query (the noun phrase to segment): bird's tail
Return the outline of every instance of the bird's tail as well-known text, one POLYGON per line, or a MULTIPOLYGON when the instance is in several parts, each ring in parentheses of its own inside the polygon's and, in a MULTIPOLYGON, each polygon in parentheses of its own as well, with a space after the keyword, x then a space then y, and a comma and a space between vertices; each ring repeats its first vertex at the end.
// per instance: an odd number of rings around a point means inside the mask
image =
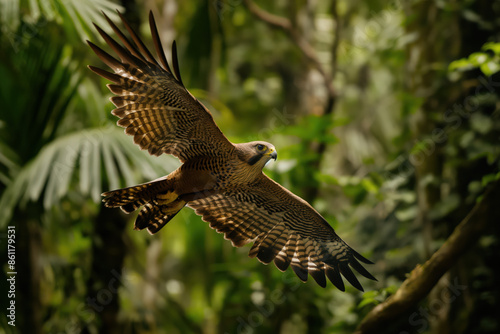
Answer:
POLYGON ((175 192, 173 186, 173 181, 166 178, 162 178, 151 182, 131 187, 111 191, 103 193, 104 198, 103 201, 106 207, 114 208, 119 207, 127 214, 136 210, 140 207, 143 207, 136 220, 134 228, 140 230, 147 228, 149 233, 153 234, 157 232, 173 218, 184 206, 186 202, 178 198, 178 196, 175 192))

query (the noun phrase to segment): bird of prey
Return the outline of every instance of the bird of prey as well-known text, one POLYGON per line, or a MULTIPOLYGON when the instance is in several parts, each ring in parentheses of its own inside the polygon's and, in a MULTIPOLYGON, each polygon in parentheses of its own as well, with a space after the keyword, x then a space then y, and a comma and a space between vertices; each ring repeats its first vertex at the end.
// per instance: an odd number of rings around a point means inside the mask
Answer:
POLYGON ((119 59, 115 58, 91 42, 87 42, 97 55, 114 73, 89 65, 92 71, 112 82, 108 87, 116 96, 110 98, 116 108, 111 113, 119 118, 117 124, 125 129, 125 133, 132 136, 135 143, 152 155, 170 154, 178 158, 183 164, 168 175, 147 183, 103 193, 105 206, 113 208, 120 207, 125 213, 130 213, 142 207, 135 221, 135 230, 147 229, 152 235, 164 227, 185 205, 192 209, 236 247, 253 242, 248 255, 268 265, 272 260, 280 271, 285 271, 289 266, 304 283, 310 274, 321 287, 326 287, 326 277, 340 290, 345 291, 342 275, 356 288, 364 291, 350 267, 369 279, 376 280, 359 262, 372 263, 345 243, 323 217, 308 203, 268 177, 261 170, 272 159, 277 160, 277 151, 272 144, 262 141, 233 144, 225 137, 214 121, 209 111, 185 87, 180 76, 175 41, 172 50, 172 68, 167 62, 152 12, 148 17, 157 60, 152 54, 119 12, 129 38, 105 15, 107 21, 122 44, 116 41, 95 24, 97 30, 119 59))

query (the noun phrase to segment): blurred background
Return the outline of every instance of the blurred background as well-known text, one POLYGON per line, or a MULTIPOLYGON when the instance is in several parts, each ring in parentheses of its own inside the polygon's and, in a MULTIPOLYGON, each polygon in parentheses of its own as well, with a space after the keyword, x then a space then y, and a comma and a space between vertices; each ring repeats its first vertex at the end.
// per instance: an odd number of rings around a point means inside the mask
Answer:
MULTIPOLYGON (((368 312, 395 292, 416 264, 422 264, 436 251, 481 198, 486 186, 500 177, 500 1, 482 0, 371 1, 323 0, 272 1, 224 0, 115 0, 0 0, 0 245, 1 271, 0 333, 352 333, 368 312), (267 165, 264 173, 305 199, 322 213, 345 241, 376 264, 366 266, 379 282, 360 278, 366 293, 350 287, 342 293, 330 284, 323 290, 310 279, 305 285, 289 270, 285 273, 247 257, 249 247, 235 249, 189 209, 184 209, 156 236, 132 230, 135 216, 101 206, 101 192, 155 179, 176 169, 180 162, 169 156, 154 158, 139 149, 116 123, 105 82, 86 68, 88 64, 106 68, 85 43, 88 39, 109 51, 91 23, 95 22, 111 34, 101 10, 118 23, 117 9, 121 11, 153 51, 147 16, 153 10, 168 59, 172 40, 177 40, 181 72, 187 88, 211 110, 217 123, 232 142, 266 140, 276 145, 280 159, 267 165), (8 226, 16 226, 16 327, 7 325, 7 232, 8 226)), ((477 243, 459 258, 426 298, 387 324, 386 333, 496 333, 500 330, 499 279, 499 227, 495 223, 486 229, 477 243)))

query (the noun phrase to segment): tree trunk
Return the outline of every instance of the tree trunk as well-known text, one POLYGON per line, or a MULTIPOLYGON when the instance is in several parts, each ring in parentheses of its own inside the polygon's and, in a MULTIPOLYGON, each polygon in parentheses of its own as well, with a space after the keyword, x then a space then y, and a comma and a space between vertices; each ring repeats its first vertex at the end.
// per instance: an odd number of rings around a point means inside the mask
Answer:
MULTIPOLYGON (((411 120, 413 125, 414 143, 420 143, 420 148, 410 155, 410 161, 415 169, 416 189, 418 205, 418 214, 416 222, 421 227, 424 244, 424 257, 429 258, 434 251, 432 246, 433 240, 446 239, 456 226, 451 222, 456 222, 472 207, 464 202, 468 194, 468 185, 474 179, 474 175, 479 175, 472 165, 460 167, 461 171, 446 171, 445 157, 441 149, 447 137, 438 135, 448 130, 444 119, 447 112, 464 104, 463 90, 460 82, 453 83, 447 78, 449 62, 468 56, 470 52, 479 50, 490 36, 491 32, 479 30, 475 23, 464 20, 463 9, 459 6, 449 12, 433 1, 424 1, 411 4, 407 9, 407 17, 413 18, 407 28, 407 34, 417 36, 414 42, 409 44, 407 62, 408 89, 414 96, 423 98, 422 105, 411 120), (461 202, 453 216, 433 218, 432 213, 437 203, 443 203, 450 192, 457 194, 461 202), (444 184, 448 190, 442 194, 444 184), (468 169, 464 174, 462 169, 468 169)), ((449 300, 445 300, 443 305, 429 320, 432 333, 448 334, 454 331, 449 320, 451 309, 449 300)), ((447 280, 441 280, 430 293, 428 301, 437 301, 448 289, 447 280)), ((485 8, 478 2, 473 12, 483 14, 485 8)), ((456 272, 450 272, 450 279, 458 277, 456 272)), ((462 119, 462 127, 467 119, 462 119)))
POLYGON ((14 271, 17 272, 16 277, 16 301, 18 312, 16 323, 21 333, 25 333, 42 334, 42 319, 40 293, 40 288, 41 272, 39 255, 41 254, 41 237, 40 226, 41 204, 33 203, 28 203, 26 210, 16 210, 14 217, 18 222, 9 226, 16 226, 16 266, 14 271))
MULTIPOLYGON (((118 334, 123 332, 120 324, 118 320, 119 306, 119 287, 123 285, 122 270, 124 259, 127 252, 126 246, 124 241, 127 222, 123 213, 119 210, 102 207, 100 212, 94 221, 94 228, 92 248, 92 261, 90 277, 87 283, 87 294, 86 303, 88 307, 94 311, 96 324, 99 329, 99 333, 106 334, 118 334)), ((91 331, 87 327, 83 332, 87 333, 91 331)))

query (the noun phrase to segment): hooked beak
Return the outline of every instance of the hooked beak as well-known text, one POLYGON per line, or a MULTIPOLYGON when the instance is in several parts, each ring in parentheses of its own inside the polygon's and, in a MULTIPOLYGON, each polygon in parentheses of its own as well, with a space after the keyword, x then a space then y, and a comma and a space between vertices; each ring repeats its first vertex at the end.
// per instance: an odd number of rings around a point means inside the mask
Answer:
POLYGON ((272 147, 268 153, 269 156, 276 161, 277 159, 277 151, 273 148, 272 147))

